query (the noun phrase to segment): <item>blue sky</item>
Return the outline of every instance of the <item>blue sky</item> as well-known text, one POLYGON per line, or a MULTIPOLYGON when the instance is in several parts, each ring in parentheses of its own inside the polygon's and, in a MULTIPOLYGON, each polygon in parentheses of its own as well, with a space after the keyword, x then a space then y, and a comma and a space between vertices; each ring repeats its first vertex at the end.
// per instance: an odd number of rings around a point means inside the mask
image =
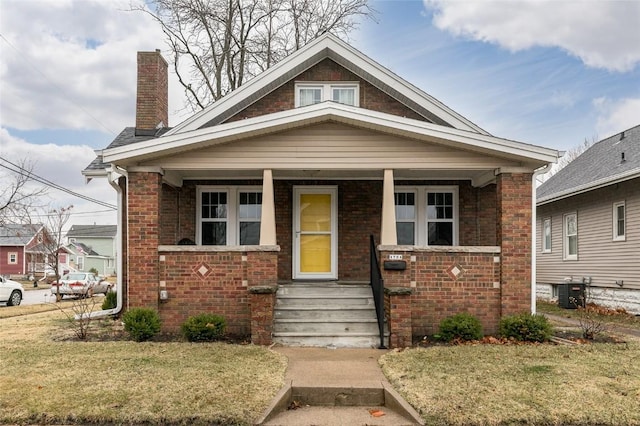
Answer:
MULTIPOLYGON (((356 48, 494 135, 566 151, 586 140, 599 140, 640 123, 640 1, 546 0, 493 1, 389 0, 370 3, 378 12, 376 22, 366 21, 349 37, 356 48)), ((115 204, 115 192, 104 181, 85 184, 80 172, 94 157, 93 150, 104 148, 124 126, 134 125, 136 51, 164 48, 161 30, 143 14, 128 12, 129 0, 1 0, 0 5, 0 135, 0 156, 15 160, 26 157, 33 161, 36 174, 84 194, 115 204)), ((114 213, 52 191, 49 200, 56 206, 74 204, 74 223, 115 223, 114 213)), ((170 77, 170 125, 175 125, 185 118, 182 93, 175 77, 170 77)), ((0 169, 0 179, 8 178, 0 169)))

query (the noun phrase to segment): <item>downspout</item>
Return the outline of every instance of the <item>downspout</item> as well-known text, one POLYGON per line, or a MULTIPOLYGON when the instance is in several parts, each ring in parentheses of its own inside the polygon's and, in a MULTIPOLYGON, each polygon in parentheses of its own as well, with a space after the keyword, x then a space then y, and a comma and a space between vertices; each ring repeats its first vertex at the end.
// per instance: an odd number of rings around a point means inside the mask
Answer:
MULTIPOLYGON (((123 228, 122 207, 126 201, 122 189, 118 183, 119 177, 124 177, 128 180, 127 171, 119 167, 117 171, 113 165, 107 174, 108 182, 117 191, 117 222, 116 245, 119 249, 117 254, 116 265, 116 290, 117 300, 116 307, 111 309, 95 311, 88 314, 88 318, 99 318, 117 314, 123 309, 123 265, 124 265, 122 249, 122 238, 123 228)), ((76 315, 75 319, 81 319, 84 315, 76 315)))
POLYGON ((537 186, 537 177, 546 173, 551 169, 553 163, 548 163, 548 164, 535 170, 532 176, 532 245, 531 268, 531 313, 536 315, 536 302, 537 280, 537 273, 536 269, 537 257, 537 214, 536 210, 537 186))

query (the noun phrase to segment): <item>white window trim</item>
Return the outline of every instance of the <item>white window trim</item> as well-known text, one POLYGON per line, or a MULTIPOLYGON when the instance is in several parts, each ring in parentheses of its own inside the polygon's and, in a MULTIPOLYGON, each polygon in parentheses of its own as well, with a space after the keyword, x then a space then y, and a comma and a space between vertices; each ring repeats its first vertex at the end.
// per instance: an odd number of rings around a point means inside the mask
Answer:
POLYGON ((227 237, 226 246, 239 245, 240 231, 239 204, 239 194, 242 192, 255 192, 262 193, 262 187, 258 186, 221 186, 199 185, 197 188, 197 194, 196 217, 197 222, 196 237, 196 245, 202 245, 202 192, 223 192, 227 193, 227 216, 225 221, 227 224, 227 237))
POLYGON ((577 212, 568 213, 563 215, 563 260, 578 260, 578 246, 577 241, 579 233, 578 227, 577 212), (576 254, 569 254, 569 235, 567 235, 567 219, 571 216, 575 216, 576 224, 576 254))
POLYGON ((8 252, 7 257, 7 263, 10 265, 17 265, 18 263, 18 252, 8 252), (15 256, 15 260, 12 261, 10 257, 15 256))
POLYGON ((359 107, 359 82, 324 82, 295 82, 295 108, 300 107, 300 89, 305 88, 318 88, 322 89, 321 102, 333 100, 332 91, 333 88, 355 88, 354 99, 354 106, 359 107))
MULTIPOLYGON (((459 246, 459 190, 458 186, 438 185, 434 186, 396 186, 394 189, 395 192, 415 192, 416 196, 416 214, 417 218, 416 229, 416 236, 415 241, 417 246, 428 246, 428 230, 427 205, 428 199, 427 194, 430 192, 451 192, 453 195, 453 242, 452 246, 459 246)), ((444 220, 437 220, 441 222, 444 220)))
POLYGON ((625 201, 621 201, 619 202, 613 203, 613 210, 612 214, 613 218, 613 241, 626 241, 626 229, 627 215, 625 201), (624 214, 624 233, 620 235, 618 232, 618 208, 623 206, 624 214))
POLYGON ((542 253, 551 253, 553 244, 552 241, 553 236, 552 231, 552 222, 551 218, 544 218, 542 221, 542 236, 541 234, 542 240, 541 248, 542 253), (548 225, 549 231, 550 240, 549 242, 549 246, 547 246, 546 239, 546 229, 548 225))
POLYGON ((76 266, 78 270, 83 271, 84 271, 84 259, 85 261, 84 256, 77 256, 76 259, 76 266))

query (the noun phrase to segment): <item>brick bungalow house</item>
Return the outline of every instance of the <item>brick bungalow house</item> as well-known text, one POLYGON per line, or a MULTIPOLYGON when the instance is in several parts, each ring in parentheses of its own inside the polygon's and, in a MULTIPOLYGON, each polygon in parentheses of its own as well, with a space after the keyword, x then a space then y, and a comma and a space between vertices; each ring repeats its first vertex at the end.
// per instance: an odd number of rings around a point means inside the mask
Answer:
POLYGON ((173 333, 189 316, 206 311, 226 316, 229 334, 249 335, 255 344, 278 342, 288 344, 367 346, 376 340, 339 340, 350 334, 364 333, 353 318, 341 323, 340 316, 360 310, 354 305, 337 312, 335 307, 347 302, 330 298, 362 285, 371 305, 370 281, 379 269, 385 284, 378 311, 384 318, 384 344, 394 347, 410 346, 413 338, 435 332, 442 318, 465 310, 481 318, 486 334, 495 332, 501 316, 532 310, 533 211, 535 175, 557 160, 558 151, 492 136, 470 121, 333 36, 325 34, 223 98, 173 128, 167 128, 167 64, 158 52, 138 52, 138 87, 136 128, 126 128, 83 172, 87 178, 106 176, 119 194, 119 230, 122 258, 118 275, 122 308, 146 306, 159 311, 165 332, 173 333), (288 324, 312 309, 316 317, 301 322, 339 323, 332 333, 322 336, 318 328, 308 332, 317 338, 314 342, 286 338, 300 335, 288 324), (371 263, 370 236, 374 237, 379 268, 371 263), (308 297, 291 312, 284 312, 292 299, 308 297))

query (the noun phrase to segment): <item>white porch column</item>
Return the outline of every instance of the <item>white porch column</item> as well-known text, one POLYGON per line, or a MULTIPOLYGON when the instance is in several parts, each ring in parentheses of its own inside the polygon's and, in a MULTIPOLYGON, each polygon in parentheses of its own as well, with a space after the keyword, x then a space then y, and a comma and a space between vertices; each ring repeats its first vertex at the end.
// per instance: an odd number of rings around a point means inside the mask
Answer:
POLYGON ((260 245, 276 245, 276 233, 275 210, 274 194, 272 172, 269 168, 263 171, 263 178, 262 199, 260 233, 260 245))
POLYGON ((384 169, 383 197, 381 232, 381 245, 397 245, 396 219, 395 212, 394 183, 393 170, 389 169, 384 169))

